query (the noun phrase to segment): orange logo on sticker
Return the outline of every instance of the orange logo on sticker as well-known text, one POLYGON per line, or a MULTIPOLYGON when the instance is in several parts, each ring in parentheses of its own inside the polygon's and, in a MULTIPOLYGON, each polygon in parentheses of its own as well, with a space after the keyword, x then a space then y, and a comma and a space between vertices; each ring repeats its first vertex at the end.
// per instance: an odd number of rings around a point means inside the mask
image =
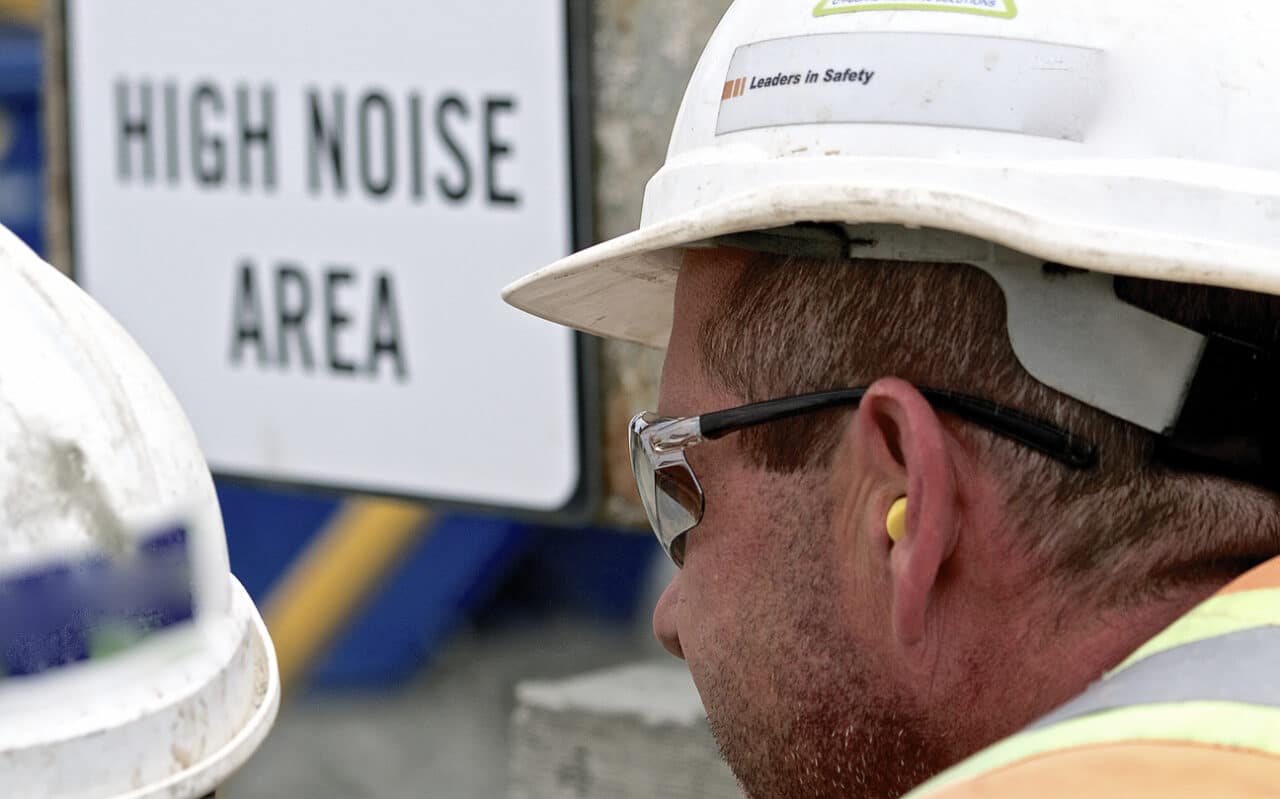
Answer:
POLYGON ((743 95, 746 88, 746 78, 739 78, 725 82, 722 94, 722 102, 743 95))

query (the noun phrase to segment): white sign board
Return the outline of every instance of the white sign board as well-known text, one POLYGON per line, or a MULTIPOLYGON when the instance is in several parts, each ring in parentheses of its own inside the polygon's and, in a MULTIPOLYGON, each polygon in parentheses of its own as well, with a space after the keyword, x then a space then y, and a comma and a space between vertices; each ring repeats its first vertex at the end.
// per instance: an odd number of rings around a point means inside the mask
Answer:
POLYGON ((75 266, 76 278, 118 318, 154 359, 189 413, 213 470, 228 474, 533 510, 560 510, 579 489, 582 470, 577 361, 573 334, 506 308, 497 294, 505 283, 570 251, 573 241, 567 10, 564 3, 392 1, 358 4, 305 0, 205 3, 164 0, 66 0, 75 266))

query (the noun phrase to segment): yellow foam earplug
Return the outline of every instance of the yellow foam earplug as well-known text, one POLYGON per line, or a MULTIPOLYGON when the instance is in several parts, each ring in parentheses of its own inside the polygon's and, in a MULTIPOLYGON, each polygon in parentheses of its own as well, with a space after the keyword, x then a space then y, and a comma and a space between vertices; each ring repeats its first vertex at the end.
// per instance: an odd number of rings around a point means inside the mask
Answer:
POLYGON ((906 522, 907 498, 901 497, 893 502, 887 514, 886 521, 886 528, 891 541, 899 542, 905 534, 906 530, 905 526, 906 522))

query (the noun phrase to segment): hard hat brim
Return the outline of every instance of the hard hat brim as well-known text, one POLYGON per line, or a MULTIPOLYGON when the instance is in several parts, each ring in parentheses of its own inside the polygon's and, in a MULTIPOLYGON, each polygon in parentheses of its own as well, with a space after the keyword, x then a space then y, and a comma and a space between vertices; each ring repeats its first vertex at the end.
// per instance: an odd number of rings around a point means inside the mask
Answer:
POLYGON ((231 575, 231 616, 249 619, 248 629, 242 647, 235 657, 250 664, 244 671, 253 682, 246 718, 234 735, 221 746, 185 769, 162 781, 122 796, 117 799, 156 799, 179 796, 201 797, 214 792, 226 782, 258 749, 272 727, 280 705, 281 689, 276 652, 264 622, 247 592, 235 577, 231 575))
MULTIPOLYGON (((1280 294, 1280 265, 1273 250, 1168 235, 1166 231, 1095 224, 1019 210, 993 196, 962 193, 949 186, 919 185, 918 180, 878 184, 776 182, 680 213, 563 258, 506 286, 502 295, 508 303, 531 314, 596 335, 663 348, 670 333, 674 291, 684 249, 732 233, 770 229, 797 223, 887 224, 944 230, 980 238, 1039 258, 1111 274, 1217 285, 1280 294)), ((1054 175, 1044 177, 1052 185, 1054 175)))

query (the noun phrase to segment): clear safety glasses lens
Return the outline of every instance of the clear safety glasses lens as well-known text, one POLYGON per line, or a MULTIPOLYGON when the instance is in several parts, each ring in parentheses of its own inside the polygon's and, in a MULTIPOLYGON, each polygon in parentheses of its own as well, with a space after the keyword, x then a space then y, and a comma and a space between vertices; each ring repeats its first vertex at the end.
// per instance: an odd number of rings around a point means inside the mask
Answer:
POLYGON ((704 505, 702 490, 681 449, 661 451, 653 444, 655 437, 661 433, 663 423, 671 420, 648 413, 641 413, 631 421, 629 441, 631 463, 639 495, 651 526, 662 547, 677 566, 683 566, 685 543, 684 535, 701 521, 704 505))

